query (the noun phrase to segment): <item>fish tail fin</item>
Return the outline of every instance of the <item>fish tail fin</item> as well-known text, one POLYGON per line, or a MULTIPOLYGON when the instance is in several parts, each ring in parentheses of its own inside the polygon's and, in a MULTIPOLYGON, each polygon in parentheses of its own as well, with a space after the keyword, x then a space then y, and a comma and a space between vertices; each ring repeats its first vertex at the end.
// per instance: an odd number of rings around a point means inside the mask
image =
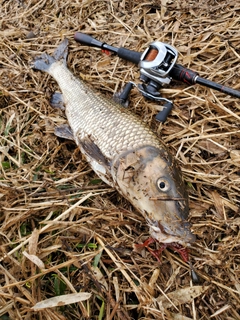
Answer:
POLYGON ((53 56, 55 60, 60 61, 58 60, 63 60, 64 64, 66 64, 66 60, 68 52, 68 40, 69 39, 65 38, 56 49, 54 52, 53 56))
POLYGON ((53 54, 53 56, 51 56, 45 53, 40 56, 35 58, 33 62, 31 63, 31 67, 34 69, 40 70, 42 71, 49 72, 51 65, 57 61, 58 61, 62 60, 65 65, 66 65, 66 60, 68 52, 68 40, 65 38, 56 49, 53 54))

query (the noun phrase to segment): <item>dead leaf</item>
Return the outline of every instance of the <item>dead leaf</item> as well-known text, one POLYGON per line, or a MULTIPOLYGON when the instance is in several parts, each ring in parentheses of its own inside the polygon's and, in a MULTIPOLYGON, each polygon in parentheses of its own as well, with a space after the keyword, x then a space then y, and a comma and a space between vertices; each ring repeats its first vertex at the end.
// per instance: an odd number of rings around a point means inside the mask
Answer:
POLYGON ((75 293, 64 295, 58 296, 48 299, 41 301, 35 304, 31 309, 35 311, 42 310, 42 309, 56 307, 70 304, 75 303, 89 299, 91 297, 91 293, 83 292, 79 292, 81 293, 75 293))
POLYGON ((45 269, 45 266, 41 259, 39 258, 35 255, 29 254, 25 251, 24 250, 23 255, 36 265, 42 270, 45 269))
POLYGON ((178 46, 178 51, 184 54, 184 56, 189 49, 189 47, 185 45, 180 45, 182 46, 178 46))
POLYGON ((230 222, 230 225, 236 226, 240 226, 240 217, 239 217, 237 218, 236 218, 230 222))
POLYGON ((203 42, 207 40, 212 34, 212 31, 208 32, 198 35, 200 36, 196 39, 196 43, 198 40, 198 42, 202 41, 203 42))
POLYGON ((174 24, 173 27, 173 32, 178 32, 179 30, 180 25, 180 21, 177 20, 174 24))
POLYGON ((214 202, 214 205, 216 209, 216 216, 220 219, 224 219, 226 215, 225 214, 225 210, 223 202, 221 197, 217 191, 215 189, 212 193, 211 191, 211 195, 214 202))
POLYGON ((211 318, 216 317, 230 308, 232 307, 229 305, 225 305, 222 307, 213 314, 209 317, 211 318))
POLYGON ((216 145, 213 141, 207 140, 203 140, 198 142, 198 146, 202 149, 205 150, 211 154, 220 154, 224 152, 225 151, 224 148, 220 146, 220 145, 216 143, 216 145))
POLYGON ((39 236, 39 230, 35 228, 33 231, 31 236, 29 240, 29 252, 31 255, 35 255, 37 251, 38 240, 39 236))
POLYGON ((240 150, 231 150, 230 153, 230 157, 231 159, 234 164, 234 165, 239 166, 240 166, 240 150))
POLYGON ((104 277, 104 276, 100 270, 97 266, 92 266, 91 268, 95 277, 95 278, 100 284, 104 286, 107 291, 108 289, 108 285, 104 277))
POLYGON ((167 4, 168 0, 161 0, 161 17, 163 18, 167 10, 167 4))
POLYGON ((224 198, 222 200, 224 205, 228 207, 235 212, 238 212, 239 211, 239 207, 238 206, 233 204, 233 203, 228 200, 224 198))
POLYGON ((120 290, 119 286, 118 279, 117 277, 113 277, 113 280, 112 280, 114 287, 115 290, 116 302, 120 301, 119 300, 120 294, 120 290))
POLYGON ((208 285, 207 287, 201 286, 192 286, 194 287, 189 287, 182 289, 177 290, 168 294, 167 293, 167 297, 160 295, 157 299, 158 302, 162 302, 163 307, 165 308, 169 308, 173 306, 174 303, 174 305, 178 305, 187 303, 191 303, 194 299, 206 291, 209 287, 208 285))
POLYGON ((178 313, 178 314, 171 313, 171 319, 176 320, 191 320, 193 319, 188 317, 181 315, 183 314, 178 313))
POLYGON ((107 66, 109 66, 111 60, 108 56, 108 58, 105 58, 105 59, 98 62, 97 65, 98 71, 102 71, 102 70, 106 69, 107 66))

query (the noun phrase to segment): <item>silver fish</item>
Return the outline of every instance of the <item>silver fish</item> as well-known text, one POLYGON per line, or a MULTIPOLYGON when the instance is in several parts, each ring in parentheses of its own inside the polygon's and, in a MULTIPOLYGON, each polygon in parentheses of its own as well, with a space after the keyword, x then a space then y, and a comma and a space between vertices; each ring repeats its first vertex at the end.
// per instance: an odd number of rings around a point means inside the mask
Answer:
POLYGON ((43 54, 32 62, 32 68, 47 72, 56 80, 62 92, 65 110, 69 125, 56 128, 56 135, 73 139, 79 147, 93 169, 103 181, 115 188, 139 210, 145 218, 150 229, 150 236, 161 243, 168 244, 174 242, 185 246, 194 241, 196 237, 192 234, 188 221, 188 198, 180 170, 164 144, 158 138, 138 117, 116 103, 97 94, 84 83, 76 78, 67 68, 66 63, 68 41, 65 39, 51 56, 43 54))

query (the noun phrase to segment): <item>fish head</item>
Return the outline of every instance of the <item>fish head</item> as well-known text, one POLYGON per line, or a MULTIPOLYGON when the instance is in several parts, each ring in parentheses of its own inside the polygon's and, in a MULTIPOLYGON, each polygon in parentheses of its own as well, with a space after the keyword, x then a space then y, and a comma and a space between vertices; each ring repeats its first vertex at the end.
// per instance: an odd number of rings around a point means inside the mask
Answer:
POLYGON ((176 242, 183 245, 187 245, 196 240, 190 229, 190 225, 187 221, 189 211, 188 200, 188 195, 182 177, 180 169, 170 154, 166 149, 149 146, 145 146, 133 151, 128 151, 120 155, 114 162, 112 168, 112 174, 119 192, 131 202, 145 217, 150 228, 150 233, 153 238, 162 243, 169 243, 176 242))

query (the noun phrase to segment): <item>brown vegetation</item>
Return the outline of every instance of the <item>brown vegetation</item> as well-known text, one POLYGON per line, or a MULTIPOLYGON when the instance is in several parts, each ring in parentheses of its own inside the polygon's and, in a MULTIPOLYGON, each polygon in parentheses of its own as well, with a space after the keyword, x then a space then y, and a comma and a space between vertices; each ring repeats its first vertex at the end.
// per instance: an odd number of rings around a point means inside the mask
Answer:
POLYGON ((15 1, 1 1, 0 20, 0 191, 0 320, 13 319, 166 319, 239 319, 240 293, 239 269, 240 255, 239 243, 240 161, 240 108, 238 99, 197 85, 190 87, 178 82, 173 82, 161 91, 165 97, 174 101, 174 109, 164 125, 157 123, 154 117, 159 109, 158 104, 146 100, 135 90, 131 93, 130 108, 133 113, 139 114, 168 145, 180 163, 190 193, 190 218, 197 241, 190 249, 191 260, 200 279, 197 285, 193 283, 189 269, 174 252, 167 250, 163 252, 161 265, 147 252, 140 254, 133 252, 133 244, 142 242, 148 235, 148 228, 143 217, 122 197, 102 182, 91 170, 74 143, 57 138, 53 133, 54 127, 65 121, 64 114, 49 107, 49 96, 58 89, 54 80, 46 74, 31 70, 29 66, 32 59, 43 52, 52 53, 61 40, 66 36, 70 41, 68 65, 76 76, 82 76, 90 85, 111 98, 114 92, 119 91, 128 80, 139 81, 139 71, 137 67, 114 56, 107 56, 95 49, 81 46, 72 39, 75 31, 82 31, 115 46, 122 46, 142 52, 150 42, 156 40, 166 42, 176 47, 180 53, 178 62, 199 72, 201 76, 239 90, 240 32, 240 6, 238 1, 208 0, 197 1, 177 0, 145 1, 42 0, 15 1), (35 311, 31 309, 37 302, 64 294, 78 293, 91 293, 87 300, 71 304, 35 311))

